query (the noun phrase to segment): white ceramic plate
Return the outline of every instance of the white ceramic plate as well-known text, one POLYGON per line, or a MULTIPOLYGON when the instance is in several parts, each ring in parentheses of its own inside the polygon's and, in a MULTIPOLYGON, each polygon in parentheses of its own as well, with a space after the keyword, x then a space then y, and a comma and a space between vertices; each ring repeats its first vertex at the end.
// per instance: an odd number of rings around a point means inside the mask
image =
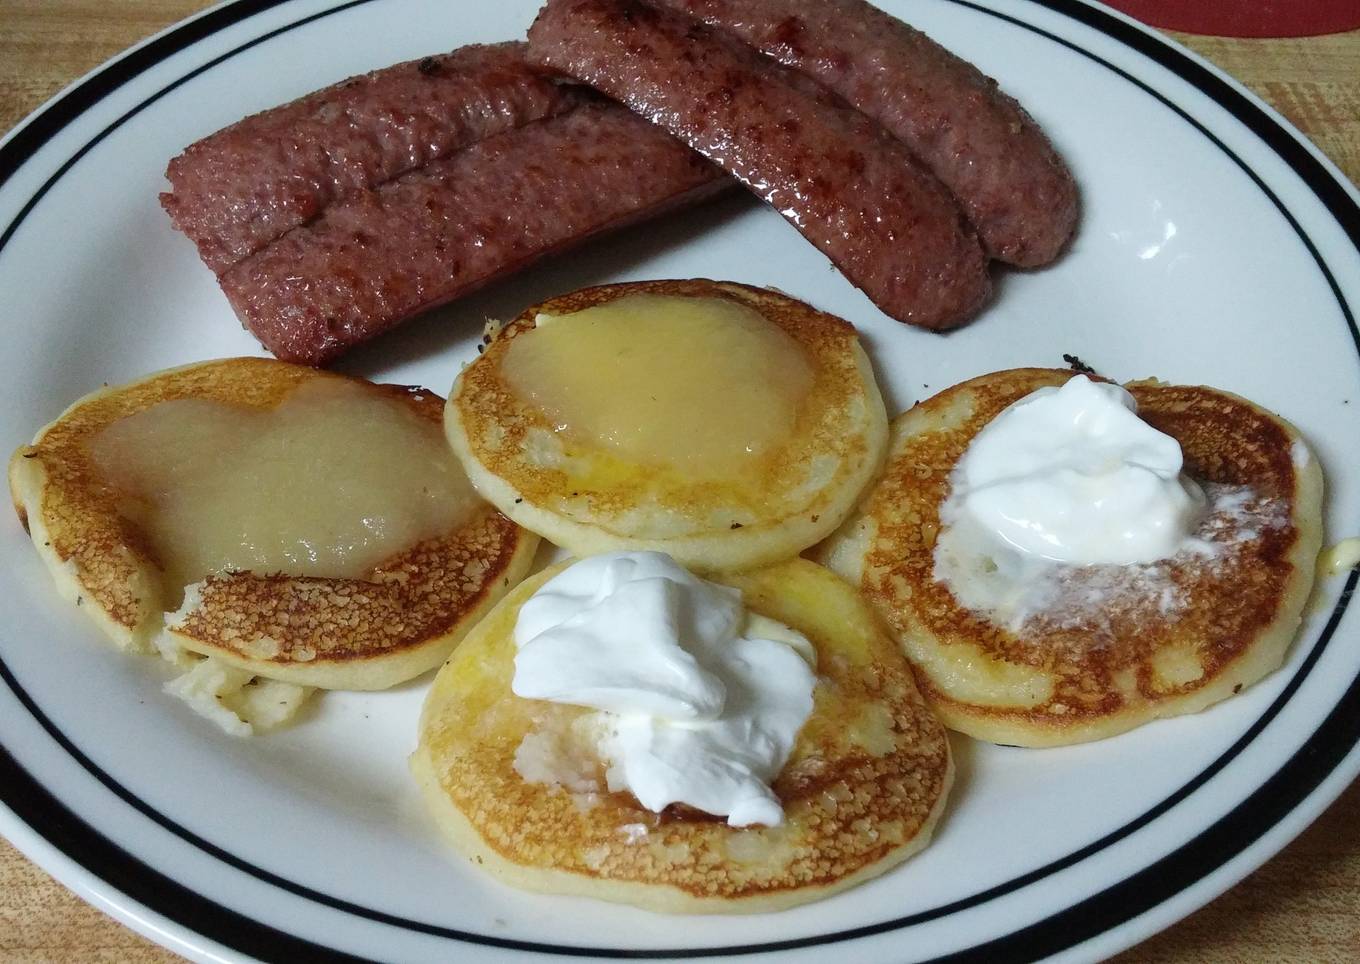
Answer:
MULTIPOLYGON (((426 679, 384 694, 330 694, 296 727, 255 741, 234 741, 162 694, 158 662, 111 652, 77 611, 62 604, 14 520, 0 528, 0 831, 70 886, 138 929, 193 957, 296 959, 346 954, 385 960, 492 960, 523 955, 714 957, 862 961, 1102 956, 1144 937, 1222 891, 1302 829, 1360 769, 1360 616, 1346 607, 1355 577, 1325 581, 1284 669, 1229 703, 1093 745, 1033 752, 956 741, 960 779, 934 845, 900 869, 844 895, 784 915, 679 920, 594 902, 514 893, 452 858, 424 816, 405 768, 426 679)), ((1329 536, 1360 533, 1360 343, 1352 308, 1360 303, 1360 215, 1354 191, 1311 146, 1230 80, 1124 20, 1071 0, 922 0, 909 6, 916 24, 979 65, 1027 104, 1071 162, 1085 197, 1081 236, 1052 270, 1003 276, 997 302, 965 330, 941 338, 888 321, 775 214, 739 197, 604 241, 515 278, 353 354, 343 367, 372 377, 447 390, 487 315, 507 316, 544 295, 619 279, 703 276, 776 286, 850 319, 864 331, 893 411, 969 375, 1020 365, 1060 365, 1066 351, 1121 379, 1150 375, 1231 389, 1287 416, 1310 438, 1329 476, 1329 536)), ((255 352, 187 241, 173 233, 155 200, 166 161, 188 143, 240 117, 358 72, 469 42, 521 37, 535 0, 479 4, 433 0, 268 0, 223 6, 158 37, 75 85, 6 140, 0 155, 0 445, 15 447, 87 390, 193 360, 255 352)))

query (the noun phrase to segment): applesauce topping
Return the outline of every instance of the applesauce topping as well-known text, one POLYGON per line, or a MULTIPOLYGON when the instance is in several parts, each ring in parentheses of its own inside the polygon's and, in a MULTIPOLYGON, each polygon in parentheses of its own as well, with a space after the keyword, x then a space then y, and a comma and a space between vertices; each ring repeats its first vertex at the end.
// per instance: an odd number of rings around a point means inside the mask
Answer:
POLYGON ((380 563, 421 541, 452 530, 471 513, 478 497, 447 447, 440 426, 415 414, 402 400, 385 398, 348 380, 324 378, 303 383, 273 409, 258 409, 193 398, 166 401, 112 423, 91 440, 88 447, 96 469, 120 494, 120 510, 147 536, 169 581, 177 590, 214 572, 243 570, 303 576, 361 578, 380 563))
POLYGON ((502 372, 514 393, 544 411, 558 433, 574 443, 598 446, 639 464, 668 466, 695 477, 719 477, 746 472, 793 433, 801 402, 813 385, 814 373, 803 349, 794 338, 750 307, 726 299, 634 294, 563 316, 538 315, 535 328, 516 337, 506 354, 502 372))

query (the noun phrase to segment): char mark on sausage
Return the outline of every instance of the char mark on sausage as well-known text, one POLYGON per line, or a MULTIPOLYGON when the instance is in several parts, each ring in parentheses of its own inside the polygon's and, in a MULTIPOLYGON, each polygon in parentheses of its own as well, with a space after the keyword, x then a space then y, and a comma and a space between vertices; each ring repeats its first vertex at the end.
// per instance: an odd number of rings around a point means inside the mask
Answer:
POLYGON ((170 162, 167 174, 172 189, 160 198, 174 225, 194 242, 204 263, 218 275, 290 231, 315 219, 330 205, 447 156, 479 140, 573 108, 579 97, 525 62, 523 42, 472 46, 354 77, 281 106, 250 116, 192 145, 170 162))
POLYGON ((901 144, 863 115, 832 98, 809 93, 802 84, 790 82, 786 70, 750 48, 685 17, 629 0, 549 0, 529 31, 529 58, 598 88, 675 135, 731 173, 783 215, 838 266, 845 276, 891 317, 928 328, 948 328, 967 321, 991 292, 984 253, 951 195, 901 144))
POLYGON ((1077 188, 1068 168, 1030 115, 990 78, 919 31, 862 0, 656 0, 732 34, 788 66, 810 76, 871 117, 906 144, 957 197, 991 257, 1024 267, 1040 267, 1056 258, 1075 229, 1079 205, 1077 188))
POLYGON ((283 360, 320 365, 411 316, 447 302, 553 252, 592 236, 710 196, 732 184, 719 170, 660 129, 615 104, 594 101, 575 110, 485 139, 451 156, 330 206, 315 222, 295 230, 224 272, 218 280, 239 318, 271 352, 283 360))

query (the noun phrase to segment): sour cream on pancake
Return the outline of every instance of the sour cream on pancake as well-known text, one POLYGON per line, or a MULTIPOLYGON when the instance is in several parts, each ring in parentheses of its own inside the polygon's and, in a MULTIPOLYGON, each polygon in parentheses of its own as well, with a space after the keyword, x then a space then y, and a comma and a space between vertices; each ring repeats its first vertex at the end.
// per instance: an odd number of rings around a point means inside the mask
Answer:
POLYGON ((779 623, 745 611, 739 592, 696 578, 664 553, 618 552, 582 559, 543 585, 521 608, 515 631, 517 651, 512 689, 519 696, 594 708, 598 749, 611 791, 628 790, 648 809, 657 812, 676 802, 726 819, 733 826, 781 824, 784 811, 769 785, 782 768, 813 705, 815 650, 806 638, 779 623))
POLYGON ((1183 459, 1179 442, 1139 419, 1134 399, 1124 388, 1077 375, 1060 387, 1043 387, 1003 410, 973 440, 956 467, 947 514, 971 523, 1017 553, 1075 565, 1144 563, 1174 555, 1204 512, 1206 500, 1198 485, 1182 473, 1183 459))

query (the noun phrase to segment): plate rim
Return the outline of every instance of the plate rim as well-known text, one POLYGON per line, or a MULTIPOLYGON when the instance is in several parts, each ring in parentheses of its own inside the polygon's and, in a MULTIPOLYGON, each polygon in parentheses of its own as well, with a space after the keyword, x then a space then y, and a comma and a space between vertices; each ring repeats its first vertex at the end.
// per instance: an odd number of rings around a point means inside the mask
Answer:
MULTIPOLYGON (((950 956, 952 960, 1048 956, 1107 935, 1180 897, 1221 870, 1301 810, 1317 804, 1323 783, 1337 772, 1360 738, 1360 675, 1296 752, 1229 812, 1164 857, 1103 890, 1038 921, 950 956)), ((324 952, 328 959, 364 960, 258 922, 178 883, 113 842, 48 791, 0 742, 0 802, 26 829, 116 893, 210 941, 266 960, 287 949, 291 960, 324 952), (174 914, 163 907, 165 892, 175 892, 174 909, 194 908, 174 914)), ((1297 176, 1360 251, 1360 202, 1333 163, 1272 109, 1218 69, 1129 18, 1079 0, 1025 0, 1092 29, 1173 73, 1235 117, 1297 176)), ((77 80, 24 120, 0 144, 0 188, 58 134, 115 91, 180 52, 241 22, 297 0, 236 0, 200 12, 137 45, 77 80)), ((1074 864, 1148 824, 1215 775, 1283 709, 1325 649, 1345 613, 1360 574, 1353 572, 1311 650, 1281 692, 1234 744, 1177 791, 1115 831, 1055 861, 954 904, 973 906, 1074 864)), ((914 922, 910 917, 835 932, 766 944, 683 949, 638 950, 557 945, 432 928, 436 935, 476 945, 563 955, 686 957, 764 953, 833 944, 897 930, 914 922)), ((1180 115, 1233 160, 1286 218, 1330 284, 1360 355, 1360 330, 1332 272, 1293 215, 1247 163, 1178 105, 1118 66, 1037 25, 969 0, 946 0, 1040 34, 1112 70, 1180 115)), ((189 70, 118 117, 57 167, 0 234, 0 251, 44 195, 81 157, 135 114, 218 63, 282 33, 374 0, 342 0, 261 34, 189 70)), ((87 758, 53 725, 0 659, 0 677, 32 717, 84 771, 163 828, 187 840, 194 835, 170 827, 87 758)), ((197 849, 220 860, 210 843, 190 840, 197 849)), ((311 900, 304 887, 286 882, 289 893, 311 900)), ((252 876, 277 886, 270 873, 253 867, 252 876)), ((389 915, 361 907, 370 921, 389 915)), ((944 916, 949 904, 924 913, 944 916)), ((409 929, 415 921, 385 921, 409 929)), ((1360 756, 1347 769, 1360 770, 1360 756)))

